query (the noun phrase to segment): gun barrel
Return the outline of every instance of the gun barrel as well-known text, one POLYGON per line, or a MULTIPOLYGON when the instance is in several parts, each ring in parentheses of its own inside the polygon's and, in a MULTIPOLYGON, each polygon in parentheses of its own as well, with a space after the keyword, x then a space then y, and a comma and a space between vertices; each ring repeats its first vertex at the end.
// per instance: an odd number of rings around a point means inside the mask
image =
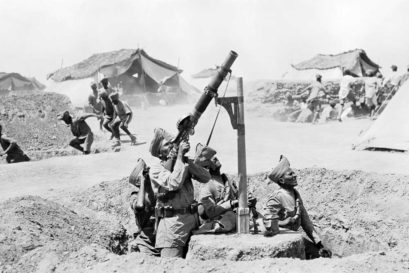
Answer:
POLYGON ((206 87, 204 92, 195 106, 192 112, 193 123, 196 123, 202 114, 206 109, 210 102, 217 92, 218 89, 224 79, 229 72, 232 65, 238 56, 238 54, 234 51, 230 51, 229 55, 228 55, 223 63, 218 69, 217 73, 214 75, 209 83, 206 87))

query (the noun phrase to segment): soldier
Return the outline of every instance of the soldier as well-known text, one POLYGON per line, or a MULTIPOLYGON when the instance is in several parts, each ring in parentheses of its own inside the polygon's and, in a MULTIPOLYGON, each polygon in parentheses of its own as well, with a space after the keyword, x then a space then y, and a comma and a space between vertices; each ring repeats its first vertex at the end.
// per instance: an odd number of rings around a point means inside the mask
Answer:
POLYGON ((266 204, 264 218, 265 226, 266 230, 264 235, 268 237, 279 233, 279 227, 285 228, 296 231, 302 228, 308 237, 304 241, 306 249, 306 258, 308 259, 320 257, 331 257, 332 255, 331 251, 323 246, 321 239, 315 230, 307 212, 303 204, 303 202, 299 193, 294 187, 297 186, 297 178, 294 172, 290 167, 290 164, 287 158, 281 155, 279 164, 272 170, 268 176, 270 180, 278 184, 280 188, 270 195, 266 204))
POLYGON ((309 94, 307 99, 308 107, 311 111, 313 114, 312 123, 313 123, 317 122, 318 116, 321 109, 321 97, 327 94, 325 87, 322 83, 322 76, 319 74, 316 75, 316 80, 302 91, 303 94, 304 93, 309 90, 310 90, 309 94))
POLYGON ((111 124, 114 119, 115 115, 115 111, 112 103, 108 96, 108 94, 106 91, 102 91, 99 95, 102 103, 103 122, 103 126, 107 131, 111 132, 111 134, 110 140, 114 138, 114 134, 112 128, 111 129, 111 124))
POLYGON ((204 222, 194 234, 211 233, 223 233, 235 230, 237 221, 237 216, 233 210, 238 207, 237 192, 237 188, 233 181, 229 181, 226 175, 220 172, 221 164, 217 157, 215 156, 216 151, 208 146, 204 146, 199 143, 196 148, 196 155, 194 161, 197 164, 208 169, 211 176, 211 180, 203 186, 200 196, 199 214, 204 221, 204 222))
POLYGON ((109 95, 115 92, 115 90, 111 88, 109 82, 108 78, 104 77, 100 82, 100 83, 105 91, 106 91, 108 95, 109 95))
POLYGON ((149 175, 149 168, 146 164, 143 159, 139 158, 136 165, 129 178, 129 182, 134 186, 131 191, 130 202, 131 208, 134 212, 135 226, 136 229, 133 235, 133 240, 129 241, 128 245, 130 252, 140 252, 150 256, 160 256, 160 252, 155 247, 155 219, 154 214, 156 202, 156 199, 153 192, 149 175))
POLYGON ((125 102, 119 99, 119 94, 117 93, 113 93, 109 96, 112 102, 115 112, 116 117, 111 126, 114 136, 116 140, 116 145, 120 147, 120 135, 119 128, 120 128, 129 136, 131 140, 131 144, 136 144, 136 137, 129 132, 128 126, 132 119, 133 114, 131 109, 129 105, 125 102))
POLYGON ((98 117, 94 114, 83 115, 74 119, 70 114, 69 111, 65 111, 65 112, 58 115, 58 120, 63 120, 71 129, 72 134, 76 137, 69 142, 70 146, 82 152, 86 155, 90 153, 92 143, 94 139, 92 131, 88 125, 85 120, 90 117, 98 117), (80 146, 84 143, 84 147, 80 146))
POLYGON ((88 103, 94 113, 97 115, 100 122, 100 130, 104 129, 103 128, 103 121, 102 110, 103 106, 98 95, 98 91, 97 84, 94 82, 92 82, 90 86, 92 90, 92 94, 89 95, 88 99, 88 103))
POLYGON ((23 151, 14 139, 9 138, 6 136, 2 134, 2 126, 0 123, 0 144, 2 148, 4 151, 0 153, 0 157, 6 155, 6 159, 7 163, 15 163, 27 161, 30 161, 30 159, 23 151))
POLYGON ((175 152, 172 148, 172 142, 173 136, 160 128, 154 129, 154 137, 150 145, 150 153, 161 160, 160 164, 152 165, 149 174, 153 189, 157 197, 157 202, 155 210, 155 216, 157 220, 156 241, 155 247, 161 251, 161 257, 184 257, 186 247, 192 231, 198 227, 199 223, 199 218, 197 212, 197 205, 194 201, 194 190, 192 178, 202 183, 208 182, 211 178, 209 172, 204 168, 193 163, 193 160, 186 158, 185 154, 189 151, 190 147, 188 142, 182 141, 179 146, 177 151, 176 159, 172 172, 165 167, 169 156, 172 157, 175 152))

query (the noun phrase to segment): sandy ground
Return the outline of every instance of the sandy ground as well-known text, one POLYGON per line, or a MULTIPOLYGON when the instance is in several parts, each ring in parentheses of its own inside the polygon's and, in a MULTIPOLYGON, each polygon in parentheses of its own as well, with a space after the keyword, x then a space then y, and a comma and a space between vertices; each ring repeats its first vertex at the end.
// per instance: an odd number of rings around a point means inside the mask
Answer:
MULTIPOLYGON (((407 153, 398 153, 363 151, 355 151, 350 148, 360 132, 372 123, 367 119, 343 121, 343 123, 333 122, 317 125, 275 122, 271 118, 261 117, 256 113, 245 112, 246 132, 247 173, 251 174, 268 170, 277 162, 280 154, 285 154, 295 168, 320 167, 337 170, 348 169, 356 169, 371 172, 409 174, 409 157, 407 153)), ((191 105, 169 107, 156 107, 145 110, 135 110, 134 119, 130 126, 132 132, 136 134, 139 141, 148 143, 137 146, 130 146, 129 142, 124 143, 120 153, 103 153, 86 156, 78 156, 58 157, 35 162, 22 163, 14 165, 0 165, 0 181, 2 188, 0 195, 0 200, 25 194, 34 194, 46 197, 52 195, 61 190, 71 190, 84 189, 102 181, 107 181, 121 178, 129 175, 138 157, 144 158, 148 163, 154 161, 148 151, 154 127, 161 127, 176 134, 175 124, 179 117, 193 109, 191 105)), ((237 172, 237 132, 232 129, 227 112, 222 108, 210 145, 217 150, 225 172, 233 174, 237 172)), ((191 155, 197 142, 206 143, 217 109, 212 102, 196 127, 196 132, 191 138, 191 155)), ((90 120, 94 132, 98 132, 96 120, 90 120)), ((129 140, 124 135, 123 140, 129 140)))

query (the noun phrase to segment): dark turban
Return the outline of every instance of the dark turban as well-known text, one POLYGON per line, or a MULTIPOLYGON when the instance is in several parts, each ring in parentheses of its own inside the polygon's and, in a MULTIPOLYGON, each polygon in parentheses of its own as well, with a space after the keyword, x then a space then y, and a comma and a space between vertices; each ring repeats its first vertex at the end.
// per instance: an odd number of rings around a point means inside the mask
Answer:
POLYGON ((116 92, 109 95, 109 96, 111 100, 118 100, 119 98, 119 94, 116 92))
POLYGON ((162 140, 171 141, 174 137, 170 134, 161 128, 155 128, 154 131, 154 136, 151 142, 149 150, 152 156, 157 157, 159 157, 162 140))
POLYGON ((57 119, 59 120, 68 121, 70 117, 72 120, 72 117, 69 112, 70 111, 66 111, 64 112, 63 112, 57 115, 57 119))
POLYGON ((272 170, 268 176, 270 180, 277 183, 282 176, 290 169, 290 164, 288 160, 285 156, 281 155, 280 158, 280 160, 277 166, 272 170))
POLYGON ((196 147, 196 152, 194 160, 194 163, 204 167, 210 165, 212 157, 216 154, 216 151, 210 147, 206 146, 201 145, 203 144, 198 143, 196 147))

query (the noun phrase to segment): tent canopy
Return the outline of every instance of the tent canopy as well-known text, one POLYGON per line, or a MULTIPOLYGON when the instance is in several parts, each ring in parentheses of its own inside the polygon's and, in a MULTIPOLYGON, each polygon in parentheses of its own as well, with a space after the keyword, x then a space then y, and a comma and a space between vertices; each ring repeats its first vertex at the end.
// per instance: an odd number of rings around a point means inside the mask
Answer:
POLYGON ((41 90, 45 89, 45 86, 39 82, 39 81, 34 78, 28 78, 23 76, 18 73, 8 73, 0 72, 0 90, 15 91, 26 91, 41 90))
POLYGON ((123 49, 115 51, 96 54, 78 63, 71 66, 62 68, 48 75, 47 78, 50 82, 48 91, 52 91, 66 94, 76 103, 84 104, 87 96, 84 96, 84 92, 90 92, 89 84, 93 81, 100 82, 102 75, 108 78, 111 86, 126 95, 133 95, 147 93, 152 96, 158 94, 158 90, 161 85, 169 86, 168 90, 174 91, 173 95, 181 98, 187 95, 199 95, 199 90, 187 83, 181 76, 182 70, 176 67, 151 57, 143 49, 123 49))
POLYGON ((373 149, 388 150, 409 151, 409 122, 407 121, 408 111, 407 103, 409 100, 409 81, 405 81, 387 105, 384 111, 380 114, 375 122, 364 132, 359 136, 357 141, 353 145, 355 149, 360 150, 373 149))
POLYGON ((370 73, 379 71, 380 66, 369 59, 365 51, 361 49, 356 49, 334 55, 329 55, 319 54, 314 57, 313 58, 291 66, 297 70, 312 70, 310 69, 327 70, 337 68, 341 70, 342 68, 347 69, 357 76, 360 77, 368 76, 370 73))

